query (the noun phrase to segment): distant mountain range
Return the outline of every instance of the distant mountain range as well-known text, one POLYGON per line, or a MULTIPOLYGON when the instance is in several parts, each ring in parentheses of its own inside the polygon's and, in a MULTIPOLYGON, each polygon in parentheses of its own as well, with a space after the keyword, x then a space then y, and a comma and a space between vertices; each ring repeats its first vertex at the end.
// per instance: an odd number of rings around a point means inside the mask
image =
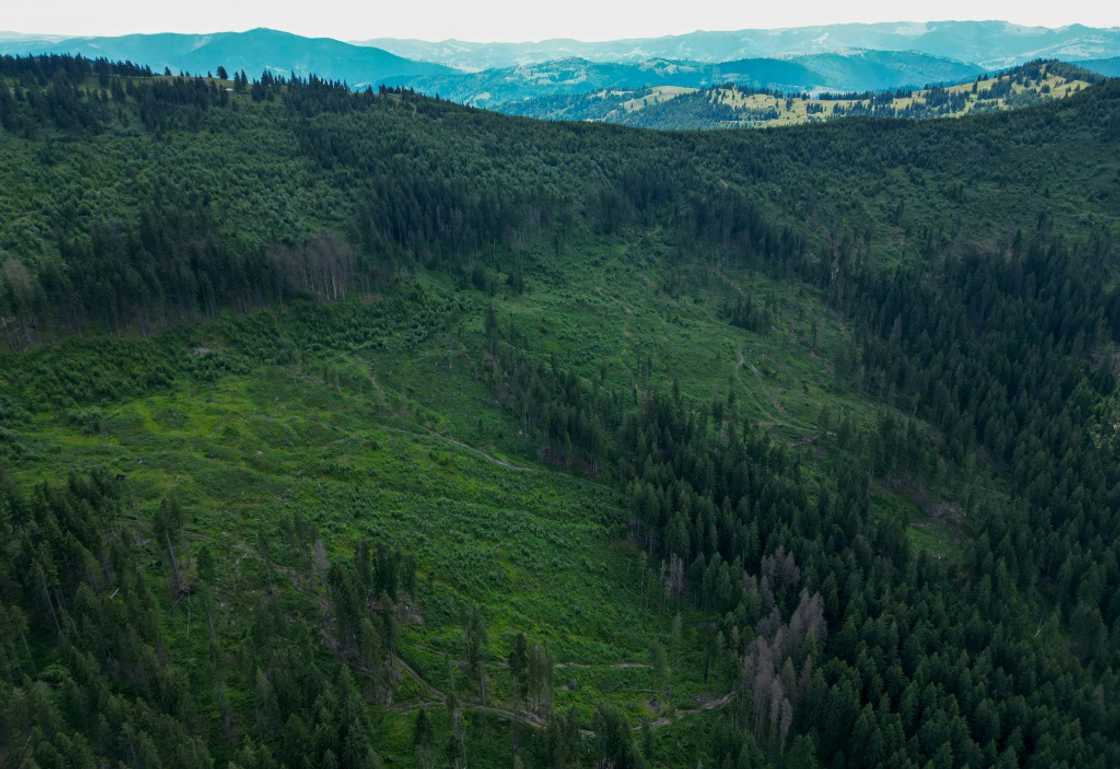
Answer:
POLYGON ((453 73, 398 79, 399 84, 455 101, 491 108, 522 100, 616 89, 627 90, 658 86, 701 88, 730 82, 749 87, 795 91, 863 91, 969 79, 984 71, 977 66, 921 54, 901 52, 862 51, 845 54, 822 54, 785 59, 759 58, 708 64, 690 61, 652 60, 635 63, 597 63, 578 58, 488 70, 471 74, 453 73))
POLYGON ((205 74, 223 66, 230 72, 243 70, 254 78, 266 71, 287 76, 314 74, 347 82, 356 87, 375 85, 390 79, 449 74, 455 72, 445 65, 410 60, 374 47, 358 46, 327 38, 310 38, 264 28, 241 32, 223 32, 211 34, 138 34, 115 37, 65 38, 23 35, 0 36, 0 53, 18 54, 69 53, 95 58, 101 57, 147 65, 158 71, 168 68, 175 72, 205 74))
POLYGON ((479 43, 450 40, 440 42, 387 38, 378 38, 363 42, 403 56, 474 71, 574 58, 597 62, 639 62, 654 59, 684 60, 708 63, 765 57, 788 57, 862 49, 918 52, 973 63, 990 71, 1041 58, 1071 60, 1105 58, 1120 55, 1120 27, 1101 28, 1073 25, 1059 28, 1027 27, 1000 21, 939 21, 921 22, 828 25, 771 30, 700 31, 674 36, 592 42, 561 39, 522 43, 479 43))
POLYGON ((555 108, 547 101, 601 92, 618 92, 628 98, 641 89, 705 89, 725 85, 790 92, 864 92, 970 80, 994 66, 1020 59, 1053 58, 1090 59, 1085 66, 1106 75, 1120 74, 1120 29, 1095 29, 1079 26, 1054 29, 1020 27, 1001 22, 940 22, 919 24, 854 24, 779 30, 694 33, 672 37, 592 43, 564 41, 518 44, 434 43, 380 39, 384 47, 301 36, 269 29, 203 34, 166 34, 68 38, 0 32, 0 54, 66 53, 130 61, 156 69, 205 74, 223 66, 231 73, 242 69, 254 78, 266 71, 287 76, 315 74, 358 87, 385 85, 406 87, 459 102, 511 112, 549 116, 555 108), (510 105, 536 101, 524 109, 510 105))

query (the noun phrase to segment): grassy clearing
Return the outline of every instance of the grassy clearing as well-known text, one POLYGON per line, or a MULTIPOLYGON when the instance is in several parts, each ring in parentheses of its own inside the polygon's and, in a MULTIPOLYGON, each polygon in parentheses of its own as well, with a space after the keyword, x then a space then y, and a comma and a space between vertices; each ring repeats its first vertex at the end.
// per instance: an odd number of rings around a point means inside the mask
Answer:
POLYGON ((581 255, 579 265, 561 263, 559 276, 547 281, 530 281, 529 293, 497 302, 499 321, 512 323, 529 339, 528 348, 545 356, 555 354, 590 380, 604 375, 609 386, 623 387, 640 380, 650 387, 667 389, 676 378, 684 394, 700 402, 723 397, 733 387, 746 416, 792 440, 813 431, 824 407, 850 412, 860 420, 870 419, 875 407, 838 379, 833 363, 838 350, 851 342, 851 334, 813 291, 752 273, 712 267, 684 272, 666 268, 665 248, 654 237, 637 245, 601 247, 590 261, 581 255), (730 308, 739 297, 749 295, 755 303, 769 308, 775 322, 766 332, 748 332, 729 323, 730 308))
MULTIPOLYGON (((652 642, 670 643, 671 615, 639 590, 641 566, 636 550, 622 541, 620 499, 615 489, 518 458, 508 461, 462 442, 475 436, 440 432, 459 423, 478 426, 464 413, 481 414, 485 433, 512 429, 463 368, 441 378, 441 386, 457 390, 446 416, 434 414, 407 394, 429 378, 423 366, 395 371, 350 355, 344 362, 379 383, 369 389, 338 386, 298 366, 264 366, 246 375, 224 377, 215 384, 189 385, 101 408, 98 431, 87 434, 65 417, 37 416, 26 435, 35 456, 15 465, 16 479, 24 482, 102 467, 126 478, 139 532, 161 497, 174 492, 189 512, 188 539, 193 554, 205 543, 218 555, 226 633, 234 638, 241 630, 236 617, 251 610, 268 567, 255 545, 261 533, 273 538, 281 522, 297 514, 316 524, 331 553, 347 553, 361 537, 397 545, 419 557, 422 600, 415 620, 402 629, 400 655, 426 682, 442 691, 473 691, 459 665, 463 650, 461 619, 466 608, 481 605, 489 627, 491 703, 513 709, 511 679, 502 662, 517 631, 547 644, 558 663, 553 707, 575 707, 589 719, 595 703, 611 700, 637 720, 665 714, 670 703, 649 704, 656 686, 647 663, 652 642), (398 391, 389 381, 413 382, 398 391)), ((689 630, 675 656, 672 703, 685 708, 702 696, 719 696, 728 686, 721 677, 701 681, 697 633, 689 630)), ((171 616, 172 652, 188 659, 204 655, 204 628, 185 605, 171 616)), ((384 716, 390 721, 410 718, 407 708, 431 699, 427 687, 404 676, 396 703, 407 711, 384 716)), ((307 609, 313 600, 298 590, 285 593, 294 608, 307 609)), ((408 730, 401 724, 387 730, 389 754, 396 752, 392 736, 408 730)))
MULTIPOLYGON (((703 266, 684 270, 673 268, 665 246, 654 233, 635 243, 597 246, 591 253, 570 254, 549 260, 550 271, 538 270, 525 295, 494 299, 499 322, 515 326, 527 339, 526 349, 546 359, 552 355, 590 380, 602 379, 609 387, 626 388, 639 381, 644 388, 668 390, 676 380, 685 396, 699 402, 724 400, 731 391, 742 415, 800 453, 809 473, 851 458, 837 446, 836 429, 845 417, 858 429, 873 430, 881 414, 905 415, 860 393, 841 363, 855 345, 853 333, 817 292, 805 286, 730 267, 703 266), (730 309, 739 298, 748 296, 771 315, 769 329, 750 332, 729 323, 730 309)), ((899 518, 911 527, 913 543, 940 556, 957 550, 949 546, 961 532, 921 511, 902 490, 885 487, 878 491, 882 516, 893 516, 903 507, 913 512, 899 518)), ((426 403, 447 403, 450 395, 437 384, 442 364, 465 365, 428 356, 408 363, 433 390, 424 396, 426 403)), ((965 492, 961 474, 943 467, 936 487, 921 490, 928 497, 959 502, 965 492)), ((509 445, 508 434, 488 436, 483 432, 474 436, 497 450, 509 445)), ((466 322, 468 334, 481 335, 482 311, 466 322)))

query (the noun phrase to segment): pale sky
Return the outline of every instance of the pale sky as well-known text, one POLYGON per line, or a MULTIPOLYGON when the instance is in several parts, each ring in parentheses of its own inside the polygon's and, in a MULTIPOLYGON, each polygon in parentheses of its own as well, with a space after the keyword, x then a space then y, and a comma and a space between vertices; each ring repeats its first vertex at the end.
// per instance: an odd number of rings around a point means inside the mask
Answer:
POLYGON ((790 2, 751 2, 747 0, 556 0, 529 2, 510 0, 241 0, 0 0, 0 31, 85 35, 114 35, 135 32, 214 32, 266 26, 306 35, 358 40, 376 37, 412 37, 438 41, 447 38, 484 41, 520 41, 559 37, 593 40, 686 33, 697 29, 720 30, 798 26, 843 22, 948 19, 999 19, 1027 25, 1060 26, 1076 22, 1092 26, 1120 26, 1120 3, 1115 0, 1066 0, 1057 3, 1038 0, 941 0, 916 3, 903 0, 794 0, 790 2))

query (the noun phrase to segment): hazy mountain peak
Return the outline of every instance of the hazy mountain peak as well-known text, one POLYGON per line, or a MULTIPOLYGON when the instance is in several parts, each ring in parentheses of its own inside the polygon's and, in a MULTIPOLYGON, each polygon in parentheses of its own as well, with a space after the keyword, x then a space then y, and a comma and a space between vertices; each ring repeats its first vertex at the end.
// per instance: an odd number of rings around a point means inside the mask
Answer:
POLYGON ((196 34, 161 33, 157 34, 136 34, 112 37, 50 39, 36 38, 0 39, 0 54, 66 53, 137 62, 150 66, 157 71, 166 68, 179 72, 205 73, 223 66, 230 71, 242 70, 254 76, 267 71, 305 76, 313 74, 358 85, 374 84, 392 79, 449 73, 451 69, 441 64, 415 61, 375 47, 357 46, 330 38, 309 38, 273 28, 260 27, 240 32, 233 31, 196 34))
POLYGON ((917 52, 976 64, 988 69, 1015 65, 1039 58, 1103 58, 1120 54, 1120 28, 1095 28, 1077 24, 1054 28, 1022 26, 999 20, 981 21, 946 21, 853 23, 772 29, 700 30, 678 35, 593 42, 564 39, 524 42, 480 43, 460 40, 436 42, 382 38, 362 42, 411 58, 437 62, 470 71, 579 56, 595 62, 635 62, 656 58, 697 61, 706 63, 758 57, 786 57, 860 49, 917 52))

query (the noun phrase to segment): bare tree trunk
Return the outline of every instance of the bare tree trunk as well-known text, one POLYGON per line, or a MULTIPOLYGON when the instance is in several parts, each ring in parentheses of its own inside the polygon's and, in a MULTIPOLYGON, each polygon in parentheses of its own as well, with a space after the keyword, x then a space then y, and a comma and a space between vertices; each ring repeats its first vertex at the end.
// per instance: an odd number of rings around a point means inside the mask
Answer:
POLYGON ((172 568, 172 598, 177 598, 182 588, 182 581, 173 544, 170 539, 169 533, 165 533, 165 539, 172 568))
POLYGON ((47 603, 53 621, 56 627, 57 632, 62 635, 62 630, 50 591, 44 576, 42 582, 43 593, 47 603))

